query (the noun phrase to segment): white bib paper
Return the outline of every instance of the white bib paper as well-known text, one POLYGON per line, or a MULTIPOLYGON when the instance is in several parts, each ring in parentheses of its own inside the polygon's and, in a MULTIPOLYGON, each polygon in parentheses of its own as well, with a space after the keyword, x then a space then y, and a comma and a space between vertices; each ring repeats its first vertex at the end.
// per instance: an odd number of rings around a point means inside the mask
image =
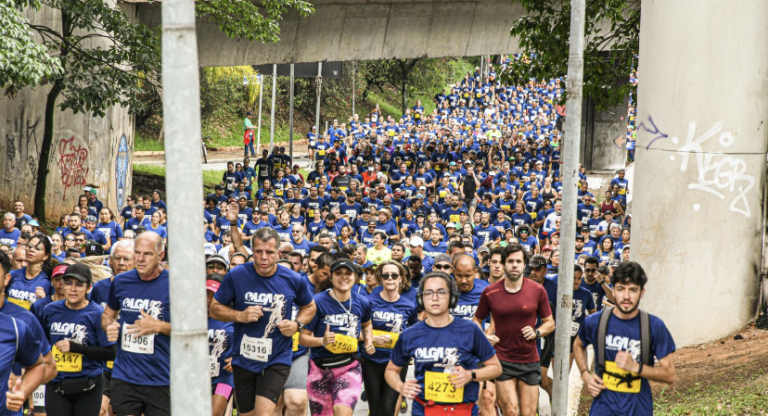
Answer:
POLYGON ((263 362, 267 362, 272 352, 272 338, 255 338, 243 335, 240 348, 241 355, 249 359, 263 362))
POLYGON ((217 357, 211 355, 209 356, 210 362, 210 374, 211 378, 214 378, 219 376, 220 372, 220 364, 217 357))
POLYGON ((127 323, 124 323, 122 328, 121 345, 121 349, 124 351, 141 354, 154 354, 154 344, 155 334, 140 336, 135 336, 128 333, 127 323))

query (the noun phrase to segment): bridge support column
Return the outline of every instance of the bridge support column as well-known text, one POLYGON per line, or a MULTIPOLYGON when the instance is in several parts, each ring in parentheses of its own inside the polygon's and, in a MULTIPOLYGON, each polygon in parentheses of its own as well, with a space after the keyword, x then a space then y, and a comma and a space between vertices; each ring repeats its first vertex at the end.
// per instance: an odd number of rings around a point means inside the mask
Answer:
POLYGON ((694 7, 684 1, 644 0, 641 27, 638 104, 638 131, 634 191, 631 257, 645 268, 650 280, 641 306, 665 320, 679 346, 714 340, 739 329, 755 315, 758 292, 763 214, 761 205, 766 162, 768 117, 768 3, 761 0, 744 1, 738 8, 724 0, 703 0, 694 7))

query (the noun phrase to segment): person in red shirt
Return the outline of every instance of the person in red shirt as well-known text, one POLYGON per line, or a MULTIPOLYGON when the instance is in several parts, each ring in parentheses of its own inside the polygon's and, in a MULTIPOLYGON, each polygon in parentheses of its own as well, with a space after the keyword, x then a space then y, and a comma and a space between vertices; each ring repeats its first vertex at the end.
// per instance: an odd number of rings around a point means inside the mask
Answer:
POLYGON ((494 346, 502 366, 502 375, 496 379, 497 398, 503 414, 510 415, 532 416, 536 413, 541 372, 536 344, 538 340, 554 331, 555 325, 547 295, 543 286, 529 279, 523 279, 523 272, 528 260, 528 256, 524 248, 518 244, 510 244, 504 250, 502 255, 505 271, 505 278, 489 286, 483 291, 473 320, 481 326, 488 316, 492 315, 495 328, 495 334, 488 334, 489 339, 499 340, 494 346), (535 330, 537 318, 541 319, 541 325, 535 330))

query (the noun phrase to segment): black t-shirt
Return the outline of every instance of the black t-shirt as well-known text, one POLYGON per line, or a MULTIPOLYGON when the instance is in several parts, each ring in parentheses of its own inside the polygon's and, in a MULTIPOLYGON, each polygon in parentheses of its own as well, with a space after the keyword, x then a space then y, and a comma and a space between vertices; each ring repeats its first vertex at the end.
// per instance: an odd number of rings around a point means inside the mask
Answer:
POLYGON ((477 186, 474 177, 468 174, 462 178, 462 188, 465 198, 471 198, 471 196, 475 194, 477 190, 477 186))

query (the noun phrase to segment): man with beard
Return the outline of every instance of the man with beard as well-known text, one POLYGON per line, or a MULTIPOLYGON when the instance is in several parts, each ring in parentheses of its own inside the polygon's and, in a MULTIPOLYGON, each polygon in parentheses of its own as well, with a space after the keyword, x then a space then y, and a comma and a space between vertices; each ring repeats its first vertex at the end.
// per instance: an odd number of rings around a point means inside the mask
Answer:
POLYGON ((474 233, 477 238, 474 248, 479 249, 483 245, 488 245, 489 242, 496 246, 501 240, 501 236, 496 227, 490 224, 490 220, 491 214, 488 212, 483 212, 481 216, 481 224, 474 228, 474 233))
POLYGON ((495 379, 500 408, 505 415, 518 414, 522 416, 531 416, 535 414, 538 402, 538 390, 541 378, 540 358, 534 341, 553 332, 555 327, 554 321, 546 292, 542 286, 528 279, 522 279, 523 271, 527 263, 527 255, 525 250, 520 244, 510 244, 504 249, 503 256, 506 278, 487 287, 482 294, 473 320, 482 328, 483 323, 489 315, 493 315, 495 324, 495 334, 498 338, 495 348, 502 364, 502 375, 495 379), (541 319, 541 325, 535 329, 537 318, 541 319))
POLYGON ((642 267, 635 262, 625 262, 618 265, 611 278, 612 289, 617 306, 603 310, 586 318, 573 345, 574 356, 583 380, 593 398, 590 415, 616 414, 653 415, 653 404, 649 380, 670 385, 676 380, 674 361, 675 344, 670 333, 662 320, 638 309, 648 279, 642 267), (594 344, 596 356, 603 355, 602 363, 596 358, 596 371, 591 373, 587 361, 587 348, 588 344, 594 344), (651 337, 645 340, 650 347, 648 351, 642 351, 644 324, 651 337), (598 340, 598 334, 604 331, 604 342, 598 340), (600 345, 604 351, 598 351, 600 345), (653 357, 659 360, 655 364, 653 357))

